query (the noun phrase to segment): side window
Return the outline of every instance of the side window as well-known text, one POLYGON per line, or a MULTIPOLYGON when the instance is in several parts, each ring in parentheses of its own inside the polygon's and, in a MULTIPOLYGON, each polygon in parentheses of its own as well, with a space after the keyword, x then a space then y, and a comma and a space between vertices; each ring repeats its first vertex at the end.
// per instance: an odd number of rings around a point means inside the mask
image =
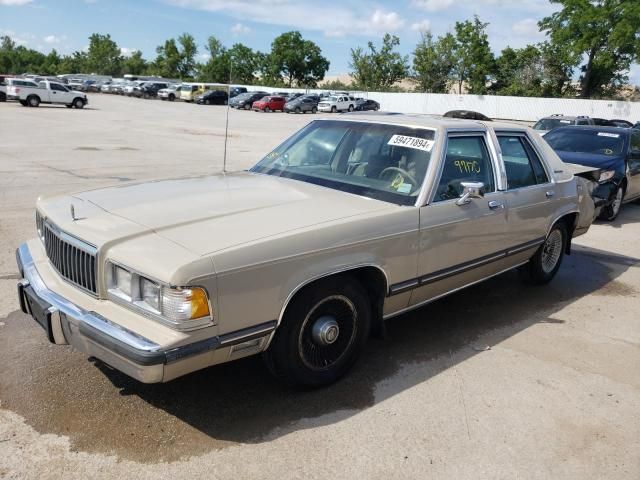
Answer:
POLYGON ((630 146, 631 151, 640 153, 640 129, 639 131, 633 132, 631 137, 630 146))
POLYGON ((517 135, 498 135, 498 139, 500 144, 508 182, 508 188, 513 189, 525 187, 548 182, 548 177, 540 160, 525 138, 517 135))
POLYGON ((485 193, 495 192, 495 185, 493 169, 489 153, 483 135, 474 135, 472 136, 454 136, 448 138, 446 154, 440 179, 433 202, 437 202, 460 198, 463 192, 462 182, 482 182, 485 186, 485 193))

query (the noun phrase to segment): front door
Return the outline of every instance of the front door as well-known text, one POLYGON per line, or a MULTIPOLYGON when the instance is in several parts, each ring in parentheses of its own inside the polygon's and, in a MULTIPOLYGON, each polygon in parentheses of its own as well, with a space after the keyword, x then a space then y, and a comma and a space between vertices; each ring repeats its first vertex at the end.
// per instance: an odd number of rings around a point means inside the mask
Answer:
POLYGON ((640 130, 634 130, 631 136, 630 147, 628 158, 628 174, 627 176, 628 182, 626 195, 626 199, 631 199, 640 196, 640 130))
POLYGON ((417 287, 413 292, 410 301, 413 306, 479 280, 499 271, 502 267, 506 221, 506 213, 504 193, 497 190, 496 159, 490 156, 486 132, 449 134, 441 169, 440 177, 431 202, 420 209, 420 239, 417 287), (483 198, 475 198, 464 204, 457 203, 463 191, 462 182, 483 182, 485 192, 483 198))

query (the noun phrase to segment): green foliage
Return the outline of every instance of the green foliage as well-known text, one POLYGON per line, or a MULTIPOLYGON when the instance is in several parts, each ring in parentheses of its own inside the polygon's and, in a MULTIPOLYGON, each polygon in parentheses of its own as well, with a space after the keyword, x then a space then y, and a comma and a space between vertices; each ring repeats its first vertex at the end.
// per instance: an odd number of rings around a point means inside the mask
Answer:
POLYGON ((95 33, 89 37, 89 45, 86 57, 84 68, 87 72, 102 75, 119 76, 122 72, 122 57, 119 46, 112 40, 109 34, 104 35, 95 33))
POLYGON ((268 79, 274 80, 283 79, 287 86, 314 87, 323 79, 326 72, 329 68, 329 61, 321 53, 321 49, 312 41, 304 40, 299 31, 291 31, 280 35, 272 42, 270 54, 265 57, 264 74, 268 79))
POLYGON ((196 60, 197 50, 197 46, 194 37, 190 34, 184 33, 178 37, 178 42, 180 46, 179 59, 177 69, 177 78, 192 78, 196 69, 197 64, 196 60))
POLYGON ((561 6, 561 10, 539 22, 540 29, 546 30, 553 44, 560 45, 577 57, 584 57, 585 61, 581 68, 581 96, 585 98, 613 94, 627 79, 625 72, 640 56, 640 0, 549 0, 553 3, 561 6))
POLYGON ((152 65, 151 70, 153 74, 168 78, 177 78, 179 75, 179 69, 181 61, 181 55, 175 40, 172 38, 165 41, 164 45, 158 46, 156 49, 157 56, 152 65))
POLYGON ((480 21, 479 17, 475 15, 473 21, 455 22, 455 45, 454 52, 456 59, 453 73, 458 82, 459 92, 462 92, 462 84, 466 82, 469 93, 482 95, 487 93, 488 89, 487 83, 494 69, 495 60, 490 48, 486 31, 488 24, 480 21))
POLYGON ((137 50, 132 52, 132 53, 129 57, 125 57, 122 62, 122 70, 124 74, 138 75, 142 75, 146 73, 148 68, 147 62, 142 56, 142 51, 137 50))
POLYGON ((388 90, 397 82, 405 78, 408 73, 408 56, 403 56, 394 50, 399 44, 399 38, 386 33, 383 38, 382 47, 379 51, 372 42, 368 42, 368 52, 359 47, 351 50, 351 61, 350 66, 353 70, 352 75, 358 88, 365 90, 388 90))
POLYGON ((197 77, 199 81, 213 83, 228 83, 230 76, 230 59, 228 50, 223 45, 220 40, 213 36, 209 36, 206 49, 209 53, 210 57, 205 64, 201 65, 197 77))
POLYGON ((354 91, 358 89, 352 84, 346 84, 338 80, 331 80, 333 81, 324 82, 320 88, 330 91, 354 91))
POLYGON ((497 59, 495 69, 495 81, 492 86, 492 90, 499 95, 530 96, 540 96, 542 91, 542 84, 544 76, 544 70, 541 52, 537 47, 530 45, 521 49, 514 49, 510 47, 505 48, 497 59))
POLYGON ((455 38, 452 34, 448 33, 434 41, 431 33, 428 32, 423 35, 414 52, 413 68, 418 85, 417 90, 422 92, 439 93, 446 93, 451 82, 452 78, 452 74, 456 65, 455 46, 456 48, 455 38))

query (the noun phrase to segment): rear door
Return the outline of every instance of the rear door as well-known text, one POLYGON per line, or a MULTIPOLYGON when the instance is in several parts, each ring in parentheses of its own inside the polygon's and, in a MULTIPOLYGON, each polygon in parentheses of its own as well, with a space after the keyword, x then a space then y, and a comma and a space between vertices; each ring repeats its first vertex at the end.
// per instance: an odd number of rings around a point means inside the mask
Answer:
POLYGON ((523 246, 542 242, 546 236, 548 227, 556 208, 556 185, 550 181, 552 172, 548 172, 538 153, 524 131, 496 131, 501 151, 507 179, 507 189, 505 193, 508 212, 508 234, 509 242, 515 246, 523 246))
POLYGON ((626 197, 628 199, 640 196, 640 130, 634 130, 631 135, 629 152, 628 157, 628 181, 626 197))

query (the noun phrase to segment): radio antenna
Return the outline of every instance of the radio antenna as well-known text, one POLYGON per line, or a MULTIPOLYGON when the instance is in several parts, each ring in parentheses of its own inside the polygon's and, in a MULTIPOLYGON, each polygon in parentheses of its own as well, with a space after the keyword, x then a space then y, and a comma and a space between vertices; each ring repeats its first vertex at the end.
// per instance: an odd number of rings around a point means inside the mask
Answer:
POLYGON ((232 57, 233 56, 229 55, 229 63, 230 61, 229 67, 230 69, 227 90, 228 95, 227 100, 226 116, 225 125, 224 149, 223 158, 223 173, 227 173, 226 166, 227 150, 228 134, 229 116, 230 104, 229 106, 230 100, 231 87, 232 71, 232 57))

